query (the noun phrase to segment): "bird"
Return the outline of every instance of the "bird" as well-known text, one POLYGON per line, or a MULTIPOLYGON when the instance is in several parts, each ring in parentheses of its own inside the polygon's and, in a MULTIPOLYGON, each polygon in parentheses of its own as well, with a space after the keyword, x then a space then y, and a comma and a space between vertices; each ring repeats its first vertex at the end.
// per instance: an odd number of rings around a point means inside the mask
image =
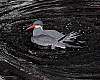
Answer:
POLYGON ((25 30, 29 30, 32 29, 33 31, 33 35, 31 37, 31 41, 32 43, 36 43, 37 45, 46 46, 51 46, 51 49, 55 49, 57 47, 64 49, 67 47, 65 46, 70 47, 78 48, 81 46, 76 46, 68 44, 66 43, 69 42, 73 42, 72 38, 73 39, 75 39, 80 35, 76 32, 72 32, 66 35, 63 34, 55 30, 44 30, 43 27, 43 22, 40 20, 36 19, 36 21, 35 19, 32 25, 32 26, 29 27, 25 30))

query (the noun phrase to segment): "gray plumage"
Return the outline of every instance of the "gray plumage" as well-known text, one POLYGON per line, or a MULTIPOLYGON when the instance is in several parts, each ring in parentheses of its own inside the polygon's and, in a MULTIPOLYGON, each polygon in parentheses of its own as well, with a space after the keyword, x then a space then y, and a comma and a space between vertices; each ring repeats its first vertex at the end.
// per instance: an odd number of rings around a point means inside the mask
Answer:
MULTIPOLYGON (((43 30, 42 27, 38 27, 40 28, 35 28, 33 31, 33 37, 32 35, 31 40, 32 42, 42 46, 49 46, 50 44, 51 48, 51 49, 55 49, 55 47, 59 47, 64 49, 67 47, 65 46, 70 47, 79 47, 81 46, 76 46, 70 45, 66 43, 62 43, 65 41, 74 42, 70 39, 74 39, 77 38, 78 35, 79 37, 78 33, 74 32, 72 32, 69 34, 65 36, 65 35, 55 30, 43 30), (63 37, 64 35, 65 37, 65 38, 59 41, 57 41, 63 37)), ((43 25, 42 21, 36 20, 38 21, 33 22, 35 23, 32 23, 36 25, 37 24, 43 26, 43 25)))

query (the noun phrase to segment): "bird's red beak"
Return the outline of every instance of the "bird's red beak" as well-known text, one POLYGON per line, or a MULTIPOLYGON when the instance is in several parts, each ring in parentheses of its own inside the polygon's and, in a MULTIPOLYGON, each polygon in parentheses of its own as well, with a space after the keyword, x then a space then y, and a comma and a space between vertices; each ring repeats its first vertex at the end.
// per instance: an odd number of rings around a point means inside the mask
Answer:
POLYGON ((33 25, 27 28, 26 30, 33 30, 35 27, 34 23, 33 25))

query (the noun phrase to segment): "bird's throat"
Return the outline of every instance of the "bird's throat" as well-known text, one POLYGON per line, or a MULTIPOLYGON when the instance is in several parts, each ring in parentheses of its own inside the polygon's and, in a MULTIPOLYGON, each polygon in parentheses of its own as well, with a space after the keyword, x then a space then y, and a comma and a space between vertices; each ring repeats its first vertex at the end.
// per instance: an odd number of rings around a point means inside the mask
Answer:
POLYGON ((40 26, 39 28, 35 28, 33 31, 33 36, 38 36, 42 34, 43 32, 42 28, 40 26))

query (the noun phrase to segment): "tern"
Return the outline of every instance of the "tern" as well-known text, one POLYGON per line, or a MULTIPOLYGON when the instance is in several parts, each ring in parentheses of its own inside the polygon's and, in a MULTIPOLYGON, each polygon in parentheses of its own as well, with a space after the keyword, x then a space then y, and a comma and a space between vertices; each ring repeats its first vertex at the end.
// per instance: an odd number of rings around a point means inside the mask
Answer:
POLYGON ((78 48, 81 46, 76 46, 68 44, 66 43, 69 42, 73 42, 72 38, 73 39, 75 39, 80 35, 76 32, 72 32, 66 35, 63 34, 55 30, 43 30, 43 22, 40 20, 35 20, 33 24, 31 24, 33 25, 29 27, 25 30, 29 30, 32 29, 33 30, 33 34, 31 38, 31 42, 38 44, 36 45, 47 46, 51 46, 51 49, 55 49, 57 47, 64 49, 67 47, 65 46, 70 47, 78 48))

